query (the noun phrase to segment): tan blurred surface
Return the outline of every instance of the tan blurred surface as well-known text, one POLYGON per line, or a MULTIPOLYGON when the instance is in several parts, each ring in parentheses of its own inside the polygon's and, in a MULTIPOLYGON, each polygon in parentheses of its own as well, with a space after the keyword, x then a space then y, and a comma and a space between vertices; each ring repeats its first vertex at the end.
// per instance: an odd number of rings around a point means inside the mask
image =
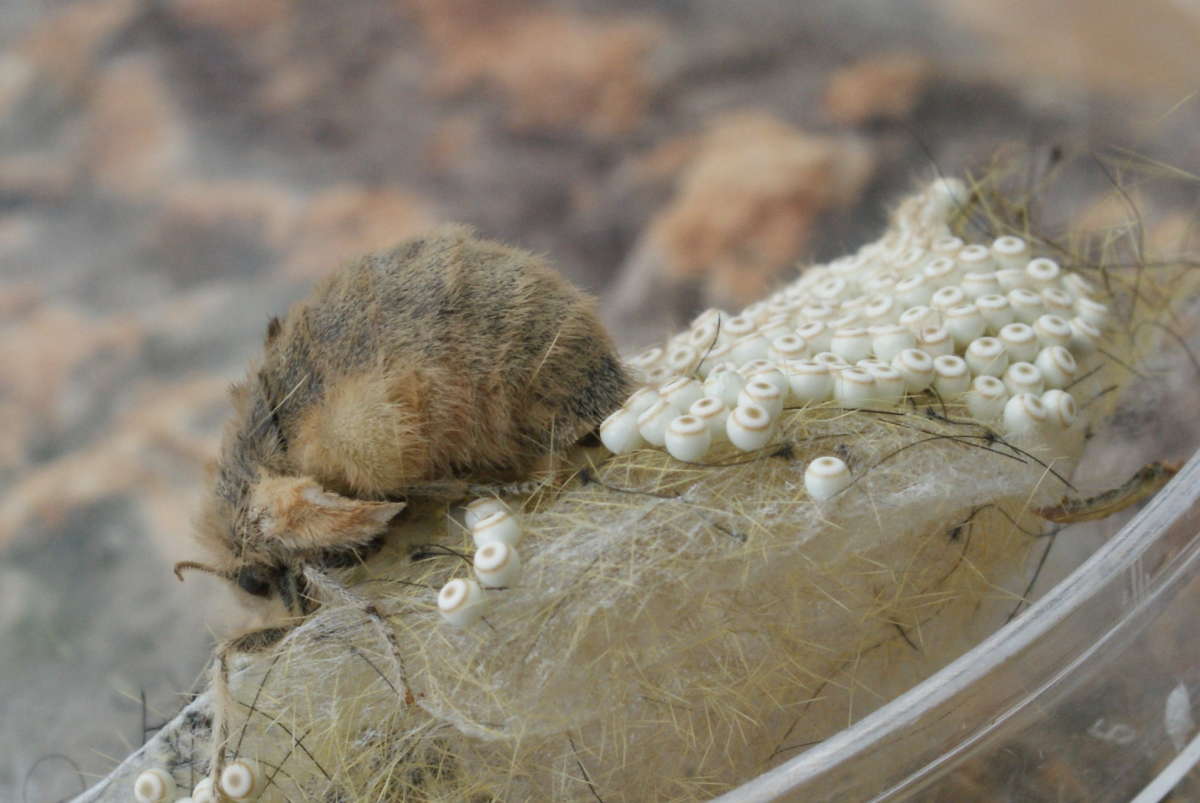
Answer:
POLYGON ((1050 2, 1039 0, 936 0, 952 20, 962 23, 996 51, 989 56, 996 68, 1027 79, 1056 82, 1066 89, 1111 91, 1132 98, 1148 95, 1171 102, 1184 98, 1197 90, 1196 48, 1200 45, 1200 4, 1192 0, 1148 0, 1136 4, 1069 0, 1050 2))

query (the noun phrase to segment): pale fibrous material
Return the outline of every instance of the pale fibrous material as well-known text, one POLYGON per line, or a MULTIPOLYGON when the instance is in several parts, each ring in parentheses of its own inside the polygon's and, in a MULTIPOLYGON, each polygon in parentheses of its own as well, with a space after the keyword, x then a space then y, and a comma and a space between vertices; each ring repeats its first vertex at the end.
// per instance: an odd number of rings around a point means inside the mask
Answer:
MULTIPOLYGON (((558 473, 531 496, 506 498, 521 533, 519 567, 487 589, 487 570, 504 570, 505 539, 480 540, 480 590, 471 579, 476 535, 496 506, 473 507, 466 526, 459 506, 414 519, 365 565, 319 582, 320 608, 265 651, 229 654, 229 695, 205 694, 128 763, 128 771, 166 765, 184 785, 210 762, 209 715, 220 707, 229 726, 225 766, 244 758, 262 768, 262 800, 700 800, 727 790, 862 717, 965 650, 1009 613, 1026 588, 1025 555, 1043 529, 1034 511, 1077 494, 1069 481, 1089 429, 1110 409, 1136 355, 1127 321, 1114 319, 1120 282, 1105 286, 1080 275, 1067 256, 996 220, 986 234, 969 225, 974 193, 958 180, 939 180, 899 204, 883 237, 829 264, 804 266, 793 283, 737 314, 707 311, 690 328, 628 360, 641 386, 600 432, 605 445, 574 456, 582 468, 566 480, 558 473), (711 418, 725 435, 693 446, 711 418)), ((130 776, 91 799, 125 799, 133 782, 130 776)))

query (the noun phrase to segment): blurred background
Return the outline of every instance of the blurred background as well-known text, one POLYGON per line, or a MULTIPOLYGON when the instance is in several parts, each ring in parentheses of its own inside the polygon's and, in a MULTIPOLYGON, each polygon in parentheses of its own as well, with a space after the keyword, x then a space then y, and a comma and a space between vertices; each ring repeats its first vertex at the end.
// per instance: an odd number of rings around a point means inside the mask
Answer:
POLYGON ((899 195, 936 174, 985 169, 997 153, 1024 151, 1032 182, 1066 154, 1099 154, 1111 168, 1085 171, 1061 185, 1060 223, 1101 230, 1123 216, 1108 180, 1131 152, 1160 165, 1157 195, 1129 184, 1156 242, 1186 240, 1198 197, 1190 176, 1200 171, 1200 1, 1146 0, 1138 4, 1076 0, 818 0, 807 2, 681 0, 6 0, 0 8, 0 735, 0 800, 58 801, 88 786, 183 704, 218 637, 238 621, 228 590, 195 574, 177 584, 169 566, 193 553, 189 522, 227 410, 226 389, 258 349, 266 322, 341 262, 446 221, 466 221, 485 235, 537 251, 600 299, 604 316, 627 351, 670 331, 704 306, 742 306, 795 272, 795 263, 836 256, 875 236, 899 195))

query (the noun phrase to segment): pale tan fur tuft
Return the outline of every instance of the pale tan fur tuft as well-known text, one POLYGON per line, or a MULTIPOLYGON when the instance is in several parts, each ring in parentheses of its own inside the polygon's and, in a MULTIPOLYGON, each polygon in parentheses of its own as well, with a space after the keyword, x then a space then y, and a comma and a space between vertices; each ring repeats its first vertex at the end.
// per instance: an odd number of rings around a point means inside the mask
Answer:
POLYGON ((277 540, 284 547, 295 550, 312 550, 335 546, 350 546, 364 544, 386 529, 387 523, 405 507, 404 503, 374 502, 348 498, 327 490, 310 478, 264 476, 255 484, 251 499, 251 515, 258 523, 265 538, 277 540))

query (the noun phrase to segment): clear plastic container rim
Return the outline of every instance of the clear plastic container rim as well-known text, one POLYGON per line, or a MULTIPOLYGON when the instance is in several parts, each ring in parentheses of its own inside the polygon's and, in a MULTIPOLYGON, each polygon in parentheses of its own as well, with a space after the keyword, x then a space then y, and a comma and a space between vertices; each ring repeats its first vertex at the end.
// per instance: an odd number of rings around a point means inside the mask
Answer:
MULTIPOLYGON (((1128 571, 1155 545, 1156 539, 1176 521, 1200 505, 1200 455, 1199 451, 1159 493, 1122 529, 1064 579, 1020 615, 954 661, 908 691, 857 722, 793 758, 715 799, 719 803, 757 803, 778 800, 820 781, 821 776, 858 757, 895 746, 906 729, 915 726, 926 713, 973 689, 986 685, 988 675, 1039 641, 1055 626, 1110 589, 1115 580, 1128 571)), ((928 775, 932 768, 929 764, 896 779, 878 791, 873 800, 891 799, 919 777, 928 775)), ((984 737, 1008 718, 1002 715, 977 724, 975 731, 963 733, 962 749, 984 737)), ((952 761, 954 750, 935 763, 952 761)), ((1154 601, 1145 597, 1139 607, 1154 601)))

